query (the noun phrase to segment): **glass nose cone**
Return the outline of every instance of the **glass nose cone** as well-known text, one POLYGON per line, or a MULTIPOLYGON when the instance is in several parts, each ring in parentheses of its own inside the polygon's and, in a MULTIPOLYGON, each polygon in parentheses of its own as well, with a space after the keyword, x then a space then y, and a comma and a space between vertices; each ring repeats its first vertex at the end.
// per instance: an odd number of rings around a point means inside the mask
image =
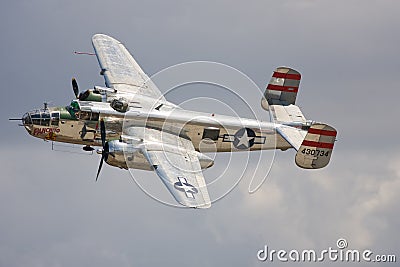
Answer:
POLYGON ((32 121, 29 113, 25 113, 22 118, 22 122, 24 126, 27 125, 31 125, 32 123, 32 121))

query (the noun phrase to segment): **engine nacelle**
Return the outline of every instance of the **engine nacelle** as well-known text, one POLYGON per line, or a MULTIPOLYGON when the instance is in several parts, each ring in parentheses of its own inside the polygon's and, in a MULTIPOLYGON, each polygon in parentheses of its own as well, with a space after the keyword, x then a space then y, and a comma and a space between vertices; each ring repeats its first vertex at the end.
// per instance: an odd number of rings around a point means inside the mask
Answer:
POLYGON ((79 100, 84 101, 102 102, 103 101, 103 97, 102 96, 99 92, 89 89, 79 95, 79 100))
POLYGON ((147 160, 138 148, 131 144, 125 143, 118 140, 115 140, 107 142, 107 146, 108 156, 106 162, 109 165, 125 169, 132 168, 146 170, 153 170, 152 165, 151 167, 147 160))
MULTIPOLYGON (((141 151, 137 146, 116 140, 107 142, 106 149, 108 153, 108 156, 106 160, 106 163, 113 166, 125 169, 132 168, 146 170, 153 170, 153 168, 144 156, 141 151)), ((202 153, 196 152, 201 168, 204 169, 208 168, 214 165, 214 160, 202 153)))

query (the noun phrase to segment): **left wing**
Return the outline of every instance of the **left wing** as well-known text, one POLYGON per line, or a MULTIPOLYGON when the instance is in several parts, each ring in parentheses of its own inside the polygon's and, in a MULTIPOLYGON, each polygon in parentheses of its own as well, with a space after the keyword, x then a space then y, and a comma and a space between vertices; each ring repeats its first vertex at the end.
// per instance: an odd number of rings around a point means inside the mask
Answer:
POLYGON ((143 136, 144 146, 143 153, 158 175, 176 200, 176 201, 185 206, 195 208, 208 208, 212 205, 210 199, 198 157, 191 140, 185 138, 177 135, 156 129, 137 127, 132 127, 126 130, 130 136, 143 136))
POLYGON ((101 74, 104 75, 107 87, 115 89, 118 91, 133 94, 138 94, 147 96, 161 100, 166 100, 155 85, 144 72, 123 44, 117 40, 109 36, 102 34, 97 34, 92 37, 92 43, 101 68, 101 74))

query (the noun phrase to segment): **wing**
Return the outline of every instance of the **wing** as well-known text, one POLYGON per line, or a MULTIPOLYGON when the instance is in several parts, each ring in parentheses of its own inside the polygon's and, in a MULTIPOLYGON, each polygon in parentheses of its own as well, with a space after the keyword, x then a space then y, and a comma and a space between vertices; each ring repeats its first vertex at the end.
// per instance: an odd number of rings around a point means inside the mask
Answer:
POLYGON ((92 37, 92 43, 101 68, 101 74, 104 76, 107 87, 116 89, 118 91, 127 93, 145 95, 157 99, 165 100, 161 93, 155 85, 143 71, 122 43, 112 37, 102 34, 97 34, 92 37))
POLYGON ((198 157, 191 140, 163 131, 155 129, 136 127, 132 127, 128 129, 128 134, 135 137, 144 136, 144 142, 145 146, 143 153, 158 175, 176 200, 176 201, 185 206, 196 208, 209 208, 211 203, 198 157))

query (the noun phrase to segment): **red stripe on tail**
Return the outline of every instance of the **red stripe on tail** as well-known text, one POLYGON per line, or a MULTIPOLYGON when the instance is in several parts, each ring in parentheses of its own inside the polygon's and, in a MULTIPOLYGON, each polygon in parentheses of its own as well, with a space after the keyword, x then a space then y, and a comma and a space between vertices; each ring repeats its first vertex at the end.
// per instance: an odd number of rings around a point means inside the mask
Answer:
POLYGON ((307 131, 309 132, 307 133, 316 134, 327 136, 336 136, 337 132, 336 131, 326 130, 311 128, 307 131))
POLYGON ((301 75, 299 74, 289 74, 278 72, 274 72, 272 77, 277 78, 281 78, 295 80, 299 80, 301 79, 301 75))
POLYGON ((278 91, 291 92, 297 93, 298 91, 298 87, 288 86, 284 86, 278 85, 268 84, 267 89, 270 90, 278 91))
POLYGON ((302 145, 306 146, 322 148, 333 149, 334 144, 332 143, 327 143, 317 142, 313 141, 303 140, 302 145))

